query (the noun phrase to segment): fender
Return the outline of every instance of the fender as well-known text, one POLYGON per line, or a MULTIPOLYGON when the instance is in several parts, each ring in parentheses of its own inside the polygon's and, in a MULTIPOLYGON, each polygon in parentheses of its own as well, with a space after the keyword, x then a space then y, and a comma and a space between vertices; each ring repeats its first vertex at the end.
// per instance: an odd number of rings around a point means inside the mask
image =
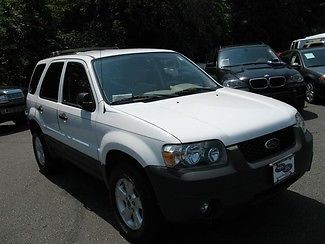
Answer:
POLYGON ((136 160, 144 167, 151 165, 164 166, 162 155, 163 154, 154 152, 161 152, 161 148, 165 143, 161 141, 124 131, 121 130, 117 131, 112 131, 104 135, 102 139, 101 144, 99 150, 99 158, 102 165, 106 165, 106 156, 110 150, 118 150, 122 152, 127 154, 132 157, 136 160))

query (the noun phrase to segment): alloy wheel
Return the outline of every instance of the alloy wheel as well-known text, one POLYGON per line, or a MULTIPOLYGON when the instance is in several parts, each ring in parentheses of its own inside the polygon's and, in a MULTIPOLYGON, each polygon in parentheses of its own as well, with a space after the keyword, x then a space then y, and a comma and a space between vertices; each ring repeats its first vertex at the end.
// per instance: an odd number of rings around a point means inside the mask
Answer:
POLYGON ((314 85, 311 83, 307 83, 306 88, 306 98, 307 102, 311 103, 312 102, 314 101, 315 97, 314 85))
POLYGON ((143 209, 141 200, 135 188, 135 186, 130 180, 126 178, 122 178, 117 181, 115 189, 115 199, 117 207, 119 214, 122 219, 124 223, 128 227, 132 230, 139 230, 143 223, 143 209))
POLYGON ((35 146, 36 156, 40 164, 43 166, 45 165, 45 155, 43 146, 41 141, 39 137, 37 136, 35 139, 35 146))

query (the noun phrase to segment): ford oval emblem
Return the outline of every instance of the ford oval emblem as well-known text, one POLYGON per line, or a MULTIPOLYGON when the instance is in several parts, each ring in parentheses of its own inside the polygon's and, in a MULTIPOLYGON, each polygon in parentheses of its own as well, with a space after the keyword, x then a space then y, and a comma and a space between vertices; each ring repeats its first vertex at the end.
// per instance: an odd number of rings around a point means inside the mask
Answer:
POLYGON ((273 149, 277 148, 280 144, 280 140, 276 138, 273 138, 269 140, 265 143, 265 148, 272 150, 273 149))

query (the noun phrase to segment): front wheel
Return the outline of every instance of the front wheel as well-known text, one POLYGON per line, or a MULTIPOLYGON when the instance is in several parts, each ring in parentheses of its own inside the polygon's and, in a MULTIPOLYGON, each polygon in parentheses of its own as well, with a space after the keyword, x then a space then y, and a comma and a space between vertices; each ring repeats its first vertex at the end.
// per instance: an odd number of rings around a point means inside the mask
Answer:
POLYGON ((144 176, 140 170, 133 166, 125 163, 122 163, 114 168, 111 175, 109 183, 110 197, 114 212, 121 235, 125 237, 129 241, 143 243, 151 240, 155 233, 157 233, 159 224, 161 220, 156 202, 150 187, 146 181, 144 176))
POLYGON ((316 98, 315 90, 315 86, 313 82, 310 82, 306 84, 306 100, 308 103, 312 103, 316 102, 317 96, 316 98))

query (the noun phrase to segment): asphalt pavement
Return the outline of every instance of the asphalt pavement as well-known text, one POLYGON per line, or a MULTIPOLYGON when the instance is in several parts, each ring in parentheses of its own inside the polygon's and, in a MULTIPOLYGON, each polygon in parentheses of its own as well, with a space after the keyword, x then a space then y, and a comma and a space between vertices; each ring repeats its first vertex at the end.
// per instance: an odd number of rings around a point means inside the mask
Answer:
MULTIPOLYGON (((127 243, 115 228, 107 191, 104 185, 73 166, 65 165, 59 173, 49 177, 42 175, 39 171, 32 151, 31 136, 26 127, 17 127, 13 122, 0 124, 0 243, 127 243)), ((163 236, 158 238, 160 243, 325 243, 325 104, 307 105, 303 114, 308 128, 314 136, 314 158, 311 172, 307 173, 284 193, 257 206, 243 206, 230 214, 225 215, 213 223, 192 223, 169 225, 163 232, 163 236)))

